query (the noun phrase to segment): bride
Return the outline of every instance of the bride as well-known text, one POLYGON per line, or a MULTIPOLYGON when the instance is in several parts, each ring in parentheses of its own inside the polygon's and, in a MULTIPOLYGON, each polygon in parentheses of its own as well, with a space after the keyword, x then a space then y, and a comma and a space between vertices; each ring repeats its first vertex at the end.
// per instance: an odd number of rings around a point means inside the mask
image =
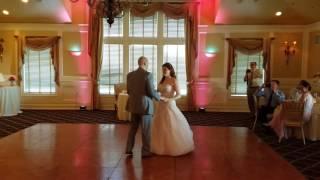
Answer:
POLYGON ((180 91, 176 77, 174 69, 170 63, 166 63, 162 65, 163 77, 160 82, 158 86, 158 90, 161 95, 163 100, 158 103, 154 117, 151 132, 151 151, 156 154, 161 155, 166 155, 177 156, 189 153, 194 149, 193 133, 186 119, 182 113, 178 108, 175 101, 176 99, 180 98, 180 91))

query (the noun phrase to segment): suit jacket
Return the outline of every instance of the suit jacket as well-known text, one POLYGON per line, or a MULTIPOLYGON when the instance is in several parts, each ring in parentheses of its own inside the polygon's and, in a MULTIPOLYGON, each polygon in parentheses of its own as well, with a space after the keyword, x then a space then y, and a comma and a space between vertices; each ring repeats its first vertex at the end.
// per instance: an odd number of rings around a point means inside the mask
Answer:
POLYGON ((129 97, 127 105, 127 111, 137 114, 153 114, 154 112, 154 105, 152 99, 160 100, 160 96, 155 89, 153 83, 153 77, 151 73, 146 71, 142 68, 138 68, 138 69, 134 71, 129 73, 127 76, 127 91, 129 95, 129 97))

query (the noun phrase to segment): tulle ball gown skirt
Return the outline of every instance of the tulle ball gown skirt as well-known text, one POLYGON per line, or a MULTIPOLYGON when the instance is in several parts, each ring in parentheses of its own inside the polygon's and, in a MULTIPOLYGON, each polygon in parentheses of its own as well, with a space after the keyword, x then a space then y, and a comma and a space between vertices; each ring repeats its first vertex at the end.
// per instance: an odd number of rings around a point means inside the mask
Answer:
POLYGON ((182 113, 176 105, 175 101, 171 101, 169 102, 159 102, 156 107, 156 113, 155 111, 151 132, 151 151, 156 154, 160 155, 164 155, 177 156, 183 155, 193 151, 194 148, 193 133, 186 119, 182 113))

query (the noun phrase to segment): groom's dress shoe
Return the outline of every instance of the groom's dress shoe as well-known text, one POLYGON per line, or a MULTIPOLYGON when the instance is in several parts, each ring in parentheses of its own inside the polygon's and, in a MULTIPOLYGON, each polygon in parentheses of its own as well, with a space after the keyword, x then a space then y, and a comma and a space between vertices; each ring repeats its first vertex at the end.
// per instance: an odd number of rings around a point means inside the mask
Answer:
POLYGON ((126 151, 126 154, 129 155, 133 155, 132 151, 126 151))

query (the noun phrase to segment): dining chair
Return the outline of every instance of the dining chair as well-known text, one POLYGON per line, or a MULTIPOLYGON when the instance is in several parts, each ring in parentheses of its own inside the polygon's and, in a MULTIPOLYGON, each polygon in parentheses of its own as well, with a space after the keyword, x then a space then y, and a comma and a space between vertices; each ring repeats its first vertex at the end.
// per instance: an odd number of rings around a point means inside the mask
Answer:
POLYGON ((284 131, 286 138, 287 136, 287 127, 292 128, 300 128, 302 136, 303 143, 304 145, 306 144, 304 130, 304 126, 306 122, 303 118, 304 108, 304 103, 301 103, 293 101, 285 101, 282 105, 283 111, 283 115, 286 120, 285 122, 284 131))

